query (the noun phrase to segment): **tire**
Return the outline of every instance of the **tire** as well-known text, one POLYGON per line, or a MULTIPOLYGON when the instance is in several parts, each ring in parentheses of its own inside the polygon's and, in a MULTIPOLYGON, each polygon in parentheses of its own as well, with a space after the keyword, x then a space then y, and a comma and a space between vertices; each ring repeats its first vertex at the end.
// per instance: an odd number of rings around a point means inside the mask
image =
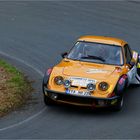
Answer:
POLYGON ((140 68, 137 68, 137 73, 140 77, 140 68))
POLYGON ((119 111, 123 108, 124 98, 122 97, 120 97, 120 100, 119 98, 116 104, 116 105, 113 106, 113 110, 115 111, 119 111))
POLYGON ((140 68, 137 68, 137 71, 136 78, 139 83, 137 85, 136 83, 136 88, 138 86, 139 88, 140 84, 140 79, 139 81, 140 73, 140 68), (138 75, 138 76, 137 77, 137 75, 138 75))
POLYGON ((53 105, 54 103, 54 101, 50 98, 48 96, 44 95, 44 102, 46 106, 53 105))

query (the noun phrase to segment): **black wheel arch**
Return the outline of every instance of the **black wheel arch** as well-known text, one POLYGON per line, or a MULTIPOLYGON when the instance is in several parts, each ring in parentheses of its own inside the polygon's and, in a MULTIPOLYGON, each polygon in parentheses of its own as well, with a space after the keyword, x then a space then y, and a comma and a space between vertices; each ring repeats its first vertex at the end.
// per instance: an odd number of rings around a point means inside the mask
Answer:
POLYGON ((128 86, 128 76, 125 74, 124 74, 119 78, 114 90, 115 94, 121 97, 123 96, 124 91, 128 86))
POLYGON ((42 85, 42 89, 44 94, 45 93, 44 88, 44 86, 47 87, 49 81, 50 75, 46 75, 46 73, 43 78, 42 85))

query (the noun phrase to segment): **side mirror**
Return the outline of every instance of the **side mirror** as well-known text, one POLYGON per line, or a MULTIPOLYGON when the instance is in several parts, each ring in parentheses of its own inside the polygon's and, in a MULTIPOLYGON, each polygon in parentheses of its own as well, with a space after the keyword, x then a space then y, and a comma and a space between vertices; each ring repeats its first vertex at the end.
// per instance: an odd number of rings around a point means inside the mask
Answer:
POLYGON ((62 58, 65 58, 68 54, 69 53, 65 52, 61 54, 62 58))

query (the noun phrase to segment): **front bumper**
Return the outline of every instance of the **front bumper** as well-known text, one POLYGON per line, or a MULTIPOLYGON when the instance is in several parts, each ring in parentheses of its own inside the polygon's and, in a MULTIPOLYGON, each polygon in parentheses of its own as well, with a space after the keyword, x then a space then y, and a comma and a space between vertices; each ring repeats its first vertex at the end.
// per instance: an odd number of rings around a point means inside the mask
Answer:
POLYGON ((102 98, 91 96, 80 96, 76 95, 68 94, 64 92, 61 92, 50 90, 46 88, 44 90, 44 94, 53 100, 57 102, 65 103, 70 104, 81 106, 99 107, 104 107, 111 106, 115 105, 120 97, 119 96, 115 96, 110 98, 102 98))

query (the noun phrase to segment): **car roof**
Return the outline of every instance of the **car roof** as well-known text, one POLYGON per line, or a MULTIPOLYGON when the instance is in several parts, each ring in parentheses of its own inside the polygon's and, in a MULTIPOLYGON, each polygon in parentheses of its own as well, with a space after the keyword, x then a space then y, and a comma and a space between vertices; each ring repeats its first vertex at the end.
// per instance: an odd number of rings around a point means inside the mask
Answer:
POLYGON ((89 36, 82 36, 77 40, 80 41, 93 42, 107 44, 121 46, 122 47, 126 44, 128 43, 124 41, 124 40, 116 38, 111 37, 99 36, 87 35, 89 36))

